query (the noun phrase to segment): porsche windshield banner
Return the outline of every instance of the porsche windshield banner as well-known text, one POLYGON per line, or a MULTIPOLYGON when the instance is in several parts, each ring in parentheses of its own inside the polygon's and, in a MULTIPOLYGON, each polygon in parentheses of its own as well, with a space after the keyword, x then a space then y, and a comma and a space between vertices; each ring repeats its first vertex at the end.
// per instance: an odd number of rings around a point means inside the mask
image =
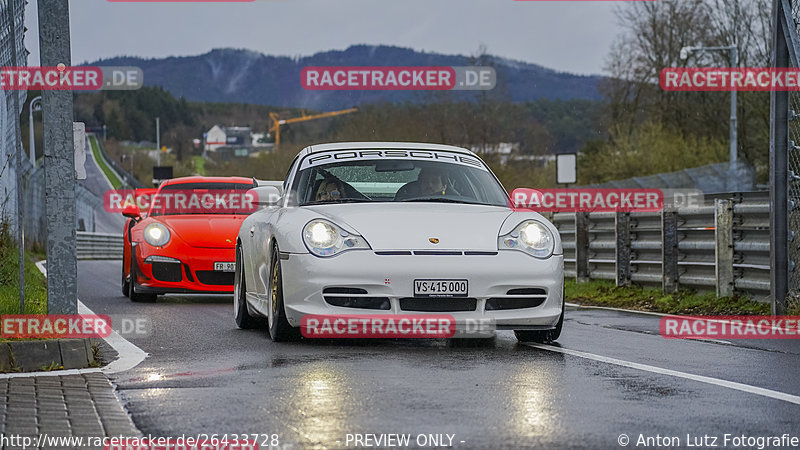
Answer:
POLYGON ((373 160, 402 160, 435 161, 465 165, 488 171, 486 167, 480 160, 469 155, 445 151, 392 149, 386 150, 378 150, 364 149, 362 150, 352 150, 329 152, 312 153, 305 158, 300 166, 300 170, 318 166, 346 162, 373 160))

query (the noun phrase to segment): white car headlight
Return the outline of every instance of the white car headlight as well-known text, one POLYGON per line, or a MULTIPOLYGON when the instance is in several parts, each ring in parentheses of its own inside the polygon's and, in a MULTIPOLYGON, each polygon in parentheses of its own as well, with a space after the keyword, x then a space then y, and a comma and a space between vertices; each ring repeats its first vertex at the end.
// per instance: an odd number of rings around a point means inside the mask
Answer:
POLYGON ((371 249, 364 237, 350 233, 329 221, 321 219, 315 219, 308 223, 303 230, 303 239, 304 243, 310 252, 316 256, 325 257, 333 256, 344 251, 359 249, 371 249))
POLYGON ((554 250, 555 240, 553 235, 549 229, 543 224, 535 220, 528 220, 521 223, 509 233, 498 238, 498 248, 501 250, 514 250, 523 251, 535 257, 544 259, 550 257, 554 250))
POLYGON ((153 246, 160 247, 166 245, 170 239, 170 233, 167 227, 162 224, 157 222, 147 225, 144 231, 144 238, 147 243, 153 246))

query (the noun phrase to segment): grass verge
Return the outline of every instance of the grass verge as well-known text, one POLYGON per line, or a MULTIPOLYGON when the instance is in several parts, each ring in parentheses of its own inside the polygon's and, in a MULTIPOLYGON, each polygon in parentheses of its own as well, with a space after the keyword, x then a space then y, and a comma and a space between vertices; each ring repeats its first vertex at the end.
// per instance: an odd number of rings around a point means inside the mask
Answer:
POLYGON ((99 147, 96 140, 96 136, 90 136, 89 138, 90 144, 94 158, 101 170, 112 185, 114 189, 120 189, 123 183, 119 179, 107 164, 105 160, 100 153, 99 147))
POLYGON ((201 156, 194 156, 193 158, 195 169, 198 174, 202 176, 206 176, 205 168, 205 164, 206 160, 201 156))
MULTIPOLYGON (((19 303, 19 275, 18 248, 15 242, 11 240, 8 223, 0 223, 0 315, 9 314, 20 314, 19 303)), ((25 252, 24 272, 25 276, 25 314, 47 314, 47 300, 46 279, 34 264, 34 255, 30 252, 25 252)))
POLYGON ((565 284, 566 296, 566 301, 583 305, 602 306, 672 314, 705 315, 770 315, 770 304, 757 302, 745 297, 738 296, 721 298, 716 298, 715 293, 695 293, 691 291, 681 291, 671 294, 665 294, 660 289, 635 286, 625 287, 617 287, 614 282, 603 280, 592 280, 582 284, 568 279, 565 284))

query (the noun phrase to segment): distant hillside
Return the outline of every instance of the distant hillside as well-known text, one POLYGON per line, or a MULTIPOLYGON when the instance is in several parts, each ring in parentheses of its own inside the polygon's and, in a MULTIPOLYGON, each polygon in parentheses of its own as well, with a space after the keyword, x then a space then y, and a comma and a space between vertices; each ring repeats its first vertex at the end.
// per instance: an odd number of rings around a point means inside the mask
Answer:
MULTIPOLYGON (((433 93, 406 91, 310 91, 303 89, 300 83, 300 71, 307 66, 471 66, 470 57, 418 52, 411 49, 387 46, 356 45, 342 51, 329 51, 298 59, 270 56, 251 51, 232 49, 215 49, 203 55, 154 59, 131 57, 117 57, 93 62, 88 65, 137 66, 143 69, 145 85, 163 87, 177 97, 182 96, 189 100, 207 102, 232 102, 327 110, 343 108, 366 103, 391 102, 422 102, 442 93, 433 93)), ((504 100, 522 102, 540 99, 601 99, 596 86, 602 77, 576 75, 558 72, 537 65, 488 56, 484 59, 493 64, 498 76, 498 86, 492 94, 504 100)), ((473 92, 455 91, 446 93, 451 101, 465 101, 480 95, 473 92)))

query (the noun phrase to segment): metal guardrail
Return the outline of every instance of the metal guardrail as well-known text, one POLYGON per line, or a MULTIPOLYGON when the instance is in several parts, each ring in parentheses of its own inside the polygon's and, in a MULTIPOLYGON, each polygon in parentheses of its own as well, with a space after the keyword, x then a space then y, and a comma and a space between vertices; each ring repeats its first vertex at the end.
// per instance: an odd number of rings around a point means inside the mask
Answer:
POLYGON ((698 207, 670 209, 657 213, 553 213, 552 220, 560 232, 564 250, 566 275, 578 280, 597 279, 614 280, 619 287, 633 283, 650 286, 661 286, 664 292, 673 292, 679 288, 689 288, 701 291, 715 291, 718 296, 729 296, 733 294, 746 294, 758 300, 768 300, 770 293, 770 205, 767 193, 747 193, 721 194, 706 197, 707 204, 698 207))
POLYGON ((121 260, 123 255, 123 238, 121 234, 94 233, 90 232, 77 232, 76 240, 77 254, 77 260, 121 260))

